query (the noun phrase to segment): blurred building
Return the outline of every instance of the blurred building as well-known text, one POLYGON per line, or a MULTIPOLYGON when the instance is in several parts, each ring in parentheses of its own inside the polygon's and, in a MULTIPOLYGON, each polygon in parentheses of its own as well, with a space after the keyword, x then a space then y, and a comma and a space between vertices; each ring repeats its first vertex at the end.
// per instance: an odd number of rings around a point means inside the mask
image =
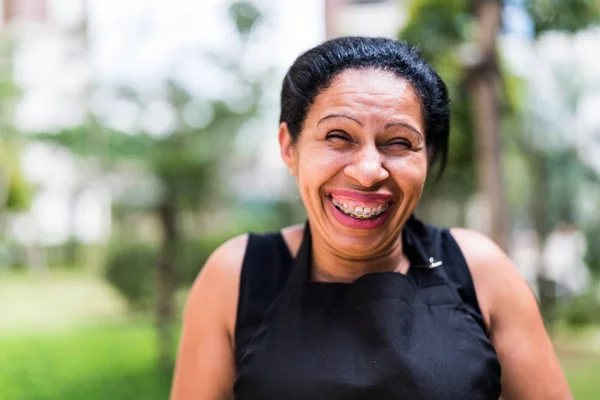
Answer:
MULTIPOLYGON (((54 1, 40 0, 1 0, 2 17, 1 34, 11 37, 14 44, 11 56, 13 77, 22 94, 15 106, 13 123, 19 132, 50 132, 74 126, 83 122, 87 117, 87 105, 81 101, 91 82, 91 69, 88 57, 84 28, 86 24, 85 0, 54 1)), ((111 198, 107 183, 92 176, 90 168, 67 152, 43 143, 31 143, 22 148, 22 163, 25 176, 35 188, 35 195, 29 212, 12 215, 11 222, 14 238, 28 244, 60 244, 70 240, 89 242, 106 241, 110 232, 110 218, 111 198)))
POLYGON ((408 0, 399 1, 397 0, 325 0, 326 14, 326 34, 328 38, 340 36, 373 36, 396 37, 399 31, 405 22, 407 17, 407 6, 408 0))
POLYGON ((0 0, 1 19, 2 25, 13 24, 24 24, 33 22, 38 23, 44 23, 46 20, 46 0, 0 0))
POLYGON ((564 223, 555 228, 548 237, 543 250, 544 268, 542 272, 544 277, 556 283, 557 296, 567 296, 578 295, 586 291, 591 281, 590 273, 584 260, 587 248, 587 241, 584 234, 576 229, 576 227, 568 223, 564 223))

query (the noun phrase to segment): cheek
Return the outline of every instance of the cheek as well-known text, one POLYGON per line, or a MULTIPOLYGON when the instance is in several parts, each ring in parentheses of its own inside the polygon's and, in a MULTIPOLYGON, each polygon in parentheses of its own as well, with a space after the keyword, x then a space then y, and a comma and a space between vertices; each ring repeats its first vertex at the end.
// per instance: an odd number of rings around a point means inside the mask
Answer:
POLYGON ((313 190, 317 189, 338 173, 342 169, 346 161, 344 156, 330 149, 313 149, 315 150, 303 152, 302 157, 299 158, 298 169, 298 181, 302 190, 313 190))
POLYGON ((410 192, 417 192, 420 194, 424 186, 427 174, 427 157, 418 155, 419 156, 405 158, 392 161, 389 165, 389 169, 393 177, 396 184, 407 194, 410 192))
POLYGON ((349 155, 329 147, 320 145, 322 146, 316 146, 303 154, 302 161, 308 165, 310 165, 309 168, 316 169, 324 169, 331 168, 337 165, 343 164, 349 156, 349 155))

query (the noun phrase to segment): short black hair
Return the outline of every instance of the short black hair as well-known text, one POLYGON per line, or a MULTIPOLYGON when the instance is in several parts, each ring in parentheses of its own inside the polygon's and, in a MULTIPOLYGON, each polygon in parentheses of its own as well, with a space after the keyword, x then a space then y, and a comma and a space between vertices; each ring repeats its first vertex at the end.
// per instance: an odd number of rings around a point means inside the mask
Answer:
POLYGON ((417 47, 411 46, 405 42, 385 38, 367 37, 341 37, 329 40, 301 54, 295 61, 283 79, 281 95, 281 107, 280 122, 286 122, 293 141, 297 140, 302 130, 309 108, 314 102, 317 95, 329 86, 337 75, 346 70, 353 69, 377 69, 389 72, 408 81, 420 98, 425 126, 426 142, 430 166, 439 161, 439 175, 444 171, 447 162, 450 121, 450 102, 446 86, 433 67, 424 60, 417 47))

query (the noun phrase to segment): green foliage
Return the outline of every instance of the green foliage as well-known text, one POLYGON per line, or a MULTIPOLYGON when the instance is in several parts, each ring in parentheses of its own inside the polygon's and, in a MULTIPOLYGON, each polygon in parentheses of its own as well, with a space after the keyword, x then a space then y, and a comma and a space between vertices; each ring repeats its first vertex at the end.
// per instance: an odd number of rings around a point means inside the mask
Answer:
POLYGON ((14 211, 24 211, 29 207, 33 190, 23 177, 19 158, 21 145, 18 135, 12 122, 12 115, 16 100, 20 93, 14 82, 13 72, 11 68, 11 56, 14 43, 7 37, 0 37, 0 211, 5 208, 14 211))
POLYGON ((469 39, 471 27, 471 18, 466 0, 415 0, 410 3, 408 14, 408 22, 401 32, 399 38, 419 47, 421 52, 426 59, 433 63, 446 56, 459 45, 469 39))
POLYGON ((261 12, 250 2, 246 1, 236 1, 229 6, 229 15, 234 22, 239 32, 244 36, 248 35, 260 20, 261 20, 262 16, 261 12))
MULTIPOLYGON (((157 246, 146 243, 133 243, 118 243, 111 248, 104 271, 106 280, 122 295, 126 298, 131 308, 136 311, 148 311, 152 306, 154 300, 156 280, 156 267, 159 251, 157 246)), ((200 270, 212 252, 228 238, 217 236, 204 236, 200 238, 185 241, 178 247, 177 256, 174 262, 177 287, 185 288, 190 286, 197 276, 200 270)))
POLYGON ((140 133, 133 135, 120 132, 95 124, 88 124, 56 132, 44 132, 33 135, 33 139, 59 145, 65 147, 78 156, 96 158, 102 161, 113 163, 119 161, 134 161, 138 160, 142 161, 154 157, 154 154, 160 150, 155 140, 149 135, 145 133, 140 133))
POLYGON ((144 310, 150 307, 153 296, 155 277, 155 268, 158 252, 156 248, 148 244, 134 243, 132 244, 120 244, 115 248, 111 249, 105 268, 105 277, 127 300, 130 306, 135 310, 144 310))
POLYGON ((13 170, 9 177, 8 190, 5 207, 13 211, 24 211, 28 209, 32 198, 32 187, 26 182, 21 170, 20 165, 18 169, 13 170))
MULTIPOLYGON (((158 178, 163 188, 163 192, 169 194, 169 201, 174 201, 178 208, 193 208, 206 201, 218 197, 215 176, 226 153, 230 150, 233 136, 248 119, 257 112, 258 88, 254 88, 249 95, 250 108, 241 113, 231 109, 225 102, 218 100, 207 102, 212 110, 213 119, 203 128, 192 128, 182 123, 172 134, 166 137, 154 137, 144 132, 128 133, 116 131, 93 123, 57 132, 34 134, 35 139, 65 147, 78 156, 99 161, 105 169, 117 171, 126 168, 138 167, 158 178)), ((176 104, 178 113, 182 113, 184 106, 194 100, 185 90, 175 85, 169 84, 169 98, 183 104, 176 104)), ((183 120, 180 114, 178 120, 183 120)))
MULTIPOLYGON (((418 46, 426 59, 434 66, 448 86, 452 103, 448 167, 444 179, 438 182, 429 179, 422 201, 426 208, 431 199, 442 198, 463 202, 470 198, 475 189, 475 132, 472 124, 474 108, 464 92, 468 72, 473 59, 472 47, 476 38, 477 22, 473 13, 477 2, 462 0, 415 0, 410 3, 407 23, 397 37, 418 46)), ((503 80, 497 88, 502 91, 500 98, 502 102, 502 139, 505 146, 503 160, 514 164, 518 159, 531 170, 537 167, 531 163, 540 158, 541 168, 548 168, 548 197, 549 209, 541 211, 545 216, 539 219, 551 227, 562 220, 570 218, 567 214, 575 208, 573 201, 574 186, 581 182, 581 177, 593 182, 598 179, 584 169, 579 159, 571 153, 558 151, 550 154, 548 149, 533 149, 526 138, 531 133, 523 122, 530 118, 524 99, 528 99, 524 82, 514 77, 501 64, 503 80), (536 157, 531 157, 527 154, 536 151, 536 157)), ((593 0, 527 0, 525 5, 535 26, 536 35, 548 30, 558 30, 573 32, 584 29, 592 23, 600 21, 600 2, 593 0)), ((507 184, 511 199, 511 206, 524 216, 527 193, 518 192, 524 185, 535 186, 536 182, 527 182, 526 175, 532 175, 531 171, 518 179, 513 179, 507 184)), ((504 172, 513 173, 515 168, 504 172)))
POLYGON ((75 399, 98 400, 128 400, 132 399, 161 400, 168 398, 171 376, 161 374, 155 365, 156 354, 154 332, 149 324, 135 324, 131 324, 90 328, 64 333, 47 333, 40 335, 29 334, 5 337, 0 340, 0 400, 52 400, 75 399))
POLYGON ((565 304, 560 307, 559 314, 560 319, 564 321, 568 324, 575 327, 579 327, 591 325, 596 325, 600 324, 600 302, 598 297, 594 291, 590 292, 568 300, 565 304))
POLYGON ((19 88, 15 85, 14 74, 12 68, 12 56, 15 45, 15 39, 9 35, 4 35, 0 34, 0 136, 5 136, 7 130, 13 130, 12 121, 11 117, 15 101, 20 94, 19 88))
POLYGON ((533 21, 535 29, 535 34, 539 35, 545 31, 556 30, 570 32, 576 32, 593 25, 598 25, 600 20, 600 3, 596 0, 527 0, 526 6, 533 21))
MULTIPOLYGON (((446 196, 462 201, 466 201, 475 190, 475 149, 473 145, 474 137, 474 132, 471 121, 472 108, 467 98, 461 94, 457 94, 454 98, 451 111, 451 120, 448 164, 446 170, 442 179, 437 182, 433 179, 429 179, 426 187, 427 193, 433 196, 446 196)), ((449 90, 456 92, 458 88, 452 86, 449 90)), ((429 176, 435 176, 433 173, 429 176)))
POLYGON ((586 232, 587 248, 585 259, 585 263, 589 268, 592 274, 596 277, 600 277, 600 246, 597 244, 600 244, 600 226, 596 226, 592 229, 590 229, 586 232))
POLYGON ((33 193, 33 189, 29 183, 24 178, 19 158, 19 148, 16 142, 12 140, 0 140, 0 195, 3 193, 3 198, 0 196, 0 200, 4 200, 4 204, 0 204, 0 208, 6 208, 13 211, 23 211, 29 208, 33 193))
MULTIPOLYGON (((474 1, 462 0, 414 0, 411 4, 409 10, 409 25, 400 37, 413 43, 419 43, 424 54, 429 57, 439 54, 443 54, 457 45, 472 38, 473 26, 471 14, 474 1)), ((600 3, 596 0, 525 0, 525 6, 532 20, 536 36, 546 31, 555 30, 574 33, 600 23, 600 3)))
POLYGON ((24 266, 26 257, 24 245, 13 238, 6 235, 0 235, 0 270, 7 268, 20 268, 24 266))
MULTIPOLYGON (((443 178, 439 181, 428 179, 422 202, 426 209, 428 202, 434 202, 441 197, 453 199, 462 203, 468 200, 475 189, 474 155, 472 118, 473 108, 463 89, 463 61, 460 56, 461 46, 473 39, 473 19, 470 14, 469 3, 465 0, 418 0, 411 2, 408 22, 398 36, 401 39, 418 46, 425 59, 434 66, 448 87, 452 103, 451 114, 451 133, 449 143, 449 154, 448 165, 443 178)), ((429 175, 435 178, 435 172, 429 175)))

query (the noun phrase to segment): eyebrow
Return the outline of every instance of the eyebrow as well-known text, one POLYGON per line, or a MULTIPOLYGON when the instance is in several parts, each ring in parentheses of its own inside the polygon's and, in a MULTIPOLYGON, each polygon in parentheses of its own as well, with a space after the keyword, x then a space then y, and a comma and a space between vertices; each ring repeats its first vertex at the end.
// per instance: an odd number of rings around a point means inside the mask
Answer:
POLYGON ((394 126, 398 125, 403 126, 413 131, 423 138, 423 136, 421 132, 417 129, 411 125, 407 123, 403 122, 390 122, 392 123, 387 123, 384 128, 385 129, 387 129, 393 126, 394 126))
POLYGON ((319 120, 320 121, 316 124, 318 125, 326 120, 333 118, 344 118, 349 119, 355 122, 361 126, 365 125, 362 122, 355 118, 347 115, 345 114, 331 114, 329 115, 328 115, 319 120))

